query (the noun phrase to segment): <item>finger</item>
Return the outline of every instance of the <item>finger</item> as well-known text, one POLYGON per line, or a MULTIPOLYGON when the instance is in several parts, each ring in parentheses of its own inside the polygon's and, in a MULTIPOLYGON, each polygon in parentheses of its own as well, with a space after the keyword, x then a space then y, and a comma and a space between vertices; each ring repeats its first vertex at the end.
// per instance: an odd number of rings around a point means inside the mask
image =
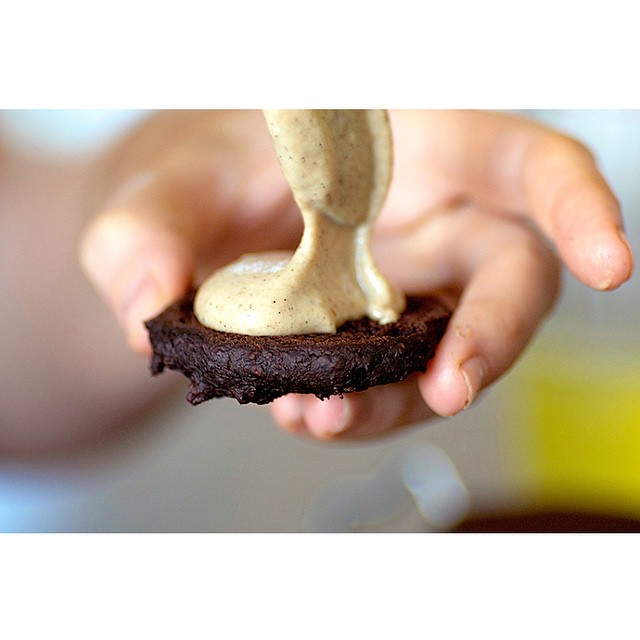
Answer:
POLYGON ((137 354, 148 355, 151 350, 147 334, 143 323, 186 292, 193 278, 192 250, 182 236, 173 233, 157 221, 161 218, 135 216, 137 212, 124 208, 118 208, 106 212, 94 220, 85 232, 80 245, 80 262, 87 276, 112 310, 126 335, 129 345, 137 354))
POLYGON ((620 205, 599 172, 593 157, 580 143, 566 139, 541 141, 530 150, 528 160, 523 169, 524 192, 532 211, 537 212, 540 225, 554 242, 560 256, 571 271, 584 283, 597 290, 608 290, 618 287, 631 276, 633 269, 633 253, 624 231, 620 205))
POLYGON ((512 168, 501 162, 494 167, 495 178, 489 184, 512 184, 511 209, 527 214, 554 244, 564 263, 585 284, 595 289, 604 290, 616 288, 629 279, 633 270, 633 255, 625 234, 620 205, 601 173, 593 155, 581 142, 548 129, 525 123, 522 131, 509 143, 504 137, 494 153, 504 153, 512 168))
POLYGON ((596 289, 609 289, 617 287, 629 278, 633 269, 633 256, 624 232, 620 206, 600 172, 594 158, 585 146, 578 141, 528 120, 495 113, 456 111, 433 113, 429 119, 418 113, 402 114, 394 119, 394 135, 397 139, 399 162, 404 148, 415 147, 417 138, 429 146, 431 159, 424 170, 429 172, 430 190, 438 192, 441 199, 465 198, 481 206, 530 218, 556 246, 559 254, 572 272, 584 283, 596 289))
POLYGON ((325 400, 320 400, 313 396, 290 395, 277 399, 270 407, 273 418, 279 426, 288 431, 322 440, 352 439, 379 436, 389 431, 420 422, 434 415, 424 402, 416 383, 416 378, 412 377, 400 383, 376 387, 363 392, 348 394, 342 397, 334 396, 325 400))
MULTIPOLYGON (((418 385, 424 399, 435 413, 445 416, 453 415, 469 406, 479 392, 508 370, 518 356, 523 351, 543 319, 552 307, 558 292, 560 275, 558 263, 546 245, 530 230, 523 226, 513 225, 496 234, 481 262, 474 265, 471 259, 466 266, 469 275, 458 305, 451 318, 446 332, 429 364, 427 372, 418 378, 418 385)), ((461 248, 462 257, 470 255, 461 248)))

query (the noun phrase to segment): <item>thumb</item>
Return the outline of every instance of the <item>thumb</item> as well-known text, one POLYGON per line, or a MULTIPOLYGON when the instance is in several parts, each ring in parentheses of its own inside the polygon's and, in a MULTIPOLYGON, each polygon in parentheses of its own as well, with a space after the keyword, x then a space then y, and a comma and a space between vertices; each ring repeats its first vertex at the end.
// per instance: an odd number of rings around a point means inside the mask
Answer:
POLYGON ((135 211, 120 207, 104 212, 94 219, 84 231, 79 248, 79 259, 85 274, 110 307, 123 330, 132 349, 140 355, 150 355, 151 349, 143 323, 186 292, 191 284, 193 277, 193 257, 188 242, 163 222, 162 216, 137 215, 135 211))

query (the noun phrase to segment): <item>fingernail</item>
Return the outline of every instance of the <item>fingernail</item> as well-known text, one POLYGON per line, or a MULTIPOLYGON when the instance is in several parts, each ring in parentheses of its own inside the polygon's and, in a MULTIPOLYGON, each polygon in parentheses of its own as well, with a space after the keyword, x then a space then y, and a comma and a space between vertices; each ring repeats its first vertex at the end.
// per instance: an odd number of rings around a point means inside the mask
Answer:
POLYGON ((349 425, 351 421, 351 403, 347 397, 341 397, 334 396, 332 401, 331 397, 328 401, 334 403, 334 414, 339 416, 331 428, 326 431, 332 435, 336 435, 343 432, 349 425))
POLYGON ((292 394, 277 399, 274 404, 274 413, 277 420, 284 428, 293 431, 299 431, 303 426, 303 406, 302 397, 292 394))
POLYGON ((613 276, 612 271, 607 271, 606 277, 595 285, 595 290, 600 291, 606 291, 610 289, 612 284, 613 276))
POLYGON ((173 301, 166 294, 151 275, 144 275, 128 285, 115 308, 116 315, 126 334, 129 345, 136 352, 142 354, 148 354, 150 347, 147 333, 144 322, 158 314, 173 301))
POLYGON ((482 356, 474 356, 463 363, 460 368, 467 387, 467 398, 463 409, 466 409, 473 401, 482 387, 488 370, 487 364, 485 360, 482 356))
POLYGON ((634 252, 630 241, 624 230, 622 228, 618 228, 618 233, 621 240, 625 246, 628 252, 628 257, 630 262, 629 267, 629 274, 633 273, 634 263, 634 252))
POLYGON ((116 314, 120 321, 127 327, 140 324, 160 311, 170 302, 163 293, 156 280, 149 274, 143 274, 130 283, 125 289, 116 305, 116 314))
MULTIPOLYGON (((633 251, 629 240, 622 228, 618 228, 617 233, 619 239, 626 248, 627 255, 615 269, 608 269, 603 279, 595 284, 594 289, 601 291, 606 291, 616 287, 629 278, 633 272, 634 262, 633 251)), ((610 255, 607 251, 603 259, 610 263, 611 259, 610 255)))
POLYGON ((306 416, 306 420, 309 430, 320 437, 329 437, 337 435, 343 432, 349 426, 351 418, 351 408, 350 403, 347 397, 332 396, 327 399, 316 403, 308 409, 306 416))
POLYGON ((618 228, 618 234, 620 238, 620 239, 626 246, 629 250, 631 253, 631 245, 627 235, 626 234, 625 230, 621 228, 618 228))

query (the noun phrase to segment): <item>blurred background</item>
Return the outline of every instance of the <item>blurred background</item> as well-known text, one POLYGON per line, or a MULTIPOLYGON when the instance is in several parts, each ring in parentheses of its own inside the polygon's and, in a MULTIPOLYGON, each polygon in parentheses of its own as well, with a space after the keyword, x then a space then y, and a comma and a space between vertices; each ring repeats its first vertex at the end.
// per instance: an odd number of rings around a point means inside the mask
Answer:
MULTIPOLYGON (((637 302, 640 298, 636 278, 616 292, 594 294, 568 276, 560 303, 536 340, 511 372, 462 415, 429 423, 382 441, 346 444, 322 444, 295 438, 276 429, 265 409, 220 399, 193 408, 183 400, 187 381, 172 379, 161 401, 136 412, 119 436, 66 454, 30 456, 0 455, 0 532, 215 532, 394 531, 587 530, 640 530, 640 423, 637 302)), ((73 368, 76 386, 86 384, 84 371, 76 371, 73 349, 49 356, 50 342, 36 343, 27 326, 14 330, 22 313, 19 288, 31 286, 25 264, 36 264, 38 273, 46 272, 50 235, 41 238, 25 217, 13 224, 16 185, 30 189, 24 166, 56 182, 65 171, 77 174, 83 162, 147 115, 142 111, 0 111, 0 292, 2 296, 3 361, 0 370, 0 414, 29 402, 29 393, 45 393, 39 382, 73 368), (20 352, 40 353, 21 364, 20 352)), ((520 111, 580 138, 594 150, 604 173, 620 198, 634 250, 640 249, 639 204, 640 111, 608 110, 520 111)), ((65 236, 68 269, 52 275, 54 291, 63 280, 92 296, 76 269, 74 245, 78 229, 74 226, 65 236)), ((100 353, 106 346, 95 345, 96 357, 125 358, 132 373, 120 383, 126 386, 132 378, 149 376, 146 362, 134 361, 128 352, 100 353)), ((104 419, 130 413, 115 388, 104 390, 104 419)), ((63 420, 68 407, 58 406, 51 399, 51 420, 63 420)), ((79 195, 61 190, 58 208, 79 195)))

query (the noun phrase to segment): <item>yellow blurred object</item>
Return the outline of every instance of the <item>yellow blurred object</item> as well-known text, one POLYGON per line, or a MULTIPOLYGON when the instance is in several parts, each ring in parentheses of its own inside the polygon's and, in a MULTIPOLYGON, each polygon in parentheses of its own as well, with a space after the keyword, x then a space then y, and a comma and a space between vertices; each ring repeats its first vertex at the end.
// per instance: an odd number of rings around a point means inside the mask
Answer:
POLYGON ((640 352, 631 345, 625 350, 618 345, 597 344, 592 335, 581 340, 563 341, 556 335, 537 345, 524 360, 513 379, 510 397, 515 418, 514 428, 523 465, 529 469, 534 491, 543 507, 597 513, 606 513, 636 517, 640 517, 640 352))

